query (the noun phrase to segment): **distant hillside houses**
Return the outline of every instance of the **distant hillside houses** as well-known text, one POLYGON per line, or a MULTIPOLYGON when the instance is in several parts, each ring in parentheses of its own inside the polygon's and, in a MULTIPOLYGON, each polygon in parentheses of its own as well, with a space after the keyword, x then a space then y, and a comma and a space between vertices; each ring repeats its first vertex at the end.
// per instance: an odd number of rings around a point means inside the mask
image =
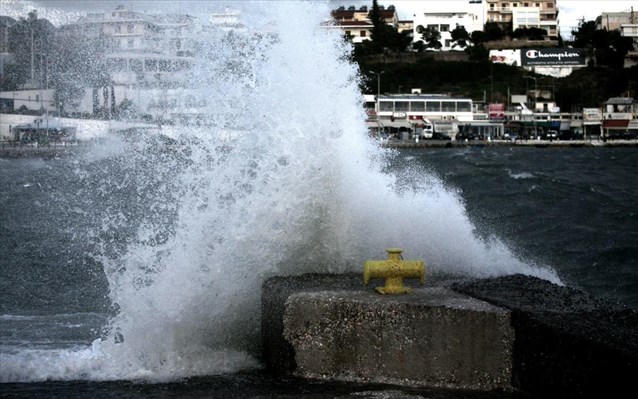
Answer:
MULTIPOLYGON (((395 6, 391 5, 386 8, 380 5, 382 16, 387 24, 395 28, 400 32, 405 31, 412 31, 413 43, 422 40, 421 31, 425 28, 434 28, 441 34, 441 51, 460 50, 452 40, 451 33, 457 26, 463 26, 468 33, 484 30, 485 23, 493 22, 505 30, 515 30, 521 28, 538 28, 547 31, 545 40, 554 42, 558 40, 559 30, 557 0, 545 0, 541 1, 525 0, 468 0, 468 2, 418 2, 423 5, 421 10, 414 13, 409 20, 401 20, 398 15, 395 6)), ((370 9, 364 5, 358 9, 354 6, 342 7, 332 11, 333 24, 325 24, 339 28, 355 43, 360 43, 366 40, 370 40, 372 25, 370 18, 370 9)))
POLYGON ((632 7, 629 12, 603 12, 596 20, 596 29, 605 29, 609 31, 618 30, 622 36, 631 38, 633 43, 634 50, 629 52, 626 57, 624 67, 627 68, 638 64, 638 10, 636 10, 632 7))
MULTIPOLYGON (((366 5, 359 8, 352 6, 346 7, 342 6, 331 12, 331 19, 324 24, 325 27, 341 29, 346 36, 354 43, 360 43, 367 40, 371 40, 371 36, 373 25, 370 18, 370 10, 366 5)), ((406 30, 412 30, 412 21, 401 21, 393 4, 386 8, 379 5, 381 18, 389 25, 396 29, 400 32, 406 30)))

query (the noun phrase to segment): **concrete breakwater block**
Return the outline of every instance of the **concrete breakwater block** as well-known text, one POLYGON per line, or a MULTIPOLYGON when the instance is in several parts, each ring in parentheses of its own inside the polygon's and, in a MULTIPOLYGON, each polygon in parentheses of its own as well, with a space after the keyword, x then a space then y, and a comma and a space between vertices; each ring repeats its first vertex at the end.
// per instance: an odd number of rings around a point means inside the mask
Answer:
POLYGON ((308 378, 398 384, 396 385, 485 390, 511 388, 512 354, 514 331, 511 327, 510 312, 442 286, 415 289, 411 295, 379 295, 374 290, 344 289, 349 283, 361 287, 361 277, 342 279, 335 289, 327 291, 329 276, 314 276, 316 285, 312 286, 302 277, 298 276, 289 281, 281 279, 264 284, 264 319, 268 325, 263 328, 265 363, 277 372, 308 378), (297 293, 283 288, 288 282, 303 288, 297 293), (267 331, 275 327, 275 337, 267 331))
POLYGON ((371 292, 330 291, 294 294, 288 298, 283 318, 284 337, 295 349, 296 375, 309 378, 326 378, 351 381, 363 381, 433 387, 487 390, 510 387, 514 333, 510 325, 510 312, 442 287, 416 288, 411 295, 384 296, 371 292))
POLYGON ((384 296, 362 286, 361 275, 308 275, 271 278, 264 283, 262 298, 262 352, 264 365, 274 373, 315 379, 383 383, 417 387, 440 387, 479 390, 510 390, 528 393, 540 397, 623 397, 622 393, 633 388, 633 380, 638 373, 638 311, 607 304, 582 292, 533 277, 517 275, 488 279, 458 281, 429 278, 424 288, 418 288, 410 295, 384 296))

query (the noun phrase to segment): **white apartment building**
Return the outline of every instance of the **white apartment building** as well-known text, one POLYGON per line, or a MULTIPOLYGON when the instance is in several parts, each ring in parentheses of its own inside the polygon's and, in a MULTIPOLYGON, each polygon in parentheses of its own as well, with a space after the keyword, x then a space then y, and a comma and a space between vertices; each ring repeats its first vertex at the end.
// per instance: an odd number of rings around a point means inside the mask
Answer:
POLYGON ((61 34, 75 35, 89 39, 105 38, 107 42, 106 67, 115 85, 133 85, 152 86, 160 83, 178 82, 182 73, 192 67, 193 42, 190 37, 195 28, 194 17, 187 15, 154 15, 127 10, 121 5, 111 12, 87 14, 74 23, 63 26, 60 30, 61 34))
POLYGON ((484 0, 486 11, 486 22, 494 22, 499 24, 502 28, 506 28, 511 22, 512 26, 512 30, 525 27, 529 28, 534 27, 546 30, 549 39, 556 39, 559 34, 559 25, 557 0, 484 0))
POLYGON ((472 0, 467 3, 451 2, 424 2, 423 10, 413 15, 413 41, 416 42, 422 40, 421 29, 430 27, 436 29, 441 35, 440 41, 442 46, 440 50, 444 51, 455 50, 463 50, 452 41, 451 32, 458 26, 463 26, 470 35, 474 31, 483 31, 486 15, 486 10, 485 3, 472 0))

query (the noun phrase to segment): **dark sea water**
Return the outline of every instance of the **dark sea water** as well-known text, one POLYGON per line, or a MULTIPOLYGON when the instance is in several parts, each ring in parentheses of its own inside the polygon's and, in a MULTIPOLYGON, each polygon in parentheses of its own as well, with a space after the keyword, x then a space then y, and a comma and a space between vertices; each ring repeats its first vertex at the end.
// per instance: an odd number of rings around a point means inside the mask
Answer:
MULTIPOLYGON (((61 159, 0 159, 0 382, 0 397, 150 397, 281 398, 376 397, 398 398, 519 397, 510 393, 471 394, 462 392, 430 391, 272 379, 256 367, 236 368, 216 376, 187 376, 174 381, 153 383, 103 381, 92 370, 81 371, 84 363, 91 367, 91 342, 107 334, 109 321, 117 311, 110 299, 109 282, 97 254, 106 249, 96 247, 96 242, 105 241, 125 244, 135 231, 109 229, 104 219, 88 215, 113 215, 111 208, 127 209, 131 216, 144 213, 151 193, 139 189, 128 170, 119 170, 129 181, 117 191, 100 192, 109 161, 85 164, 70 157, 61 159), (53 376, 44 379, 63 380, 44 382, 37 375, 53 376)), ((401 150, 386 167, 385 173, 397 175, 400 185, 418 185, 420 179, 432 174, 441 177, 448 189, 458 192, 478 237, 498 237, 520 258, 552 267, 563 283, 629 307, 638 308, 638 151, 634 148, 546 148, 469 147, 451 149, 401 150)), ((168 226, 175 217, 175 210, 166 205, 158 211, 168 226)), ((157 173, 156 182, 144 183, 147 189, 163 182, 171 186, 171 177, 157 173)), ((115 252, 119 245, 111 245, 108 250, 115 252)))
POLYGON ((457 188, 465 202, 468 213, 480 235, 495 234, 507 243, 510 248, 522 257, 552 266, 565 284, 634 308, 638 308, 638 154, 635 148, 495 148, 479 147, 448 151, 403 151, 403 159, 421 163, 442 177, 449 185, 457 188))

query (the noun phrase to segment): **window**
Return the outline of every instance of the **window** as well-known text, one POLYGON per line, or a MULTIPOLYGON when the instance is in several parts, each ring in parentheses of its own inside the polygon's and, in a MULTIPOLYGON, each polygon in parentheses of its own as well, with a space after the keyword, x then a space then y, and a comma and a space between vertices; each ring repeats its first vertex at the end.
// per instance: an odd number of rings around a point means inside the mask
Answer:
POLYGON ((146 59, 145 62, 145 70, 148 71, 156 71, 157 69, 157 61, 153 59, 146 59))
POLYGON ((471 102, 469 101, 458 101, 457 104, 457 112, 471 112, 472 106, 471 102))
POLYGON ((432 30, 437 30, 438 32, 438 25, 429 24, 431 25, 427 25, 427 29, 428 28, 432 30))
POLYGON ((455 112, 456 110, 456 105, 455 101, 443 101, 442 104, 442 111, 445 112, 455 112))
POLYGON ((121 72, 126 71, 126 59, 117 58, 115 59, 107 59, 106 63, 107 67, 107 69, 111 72, 121 72))
POLYGON ((410 102, 410 110, 413 112, 424 112, 425 110, 425 102, 419 101, 414 101, 410 102))
POLYGON ((446 39, 445 42, 445 47, 450 47, 452 44, 452 40, 450 39, 446 39))
POLYGON ((364 30, 360 31, 360 37, 366 37, 366 32, 367 31, 364 30))
POLYGON ((134 24, 130 23, 127 26, 127 32, 129 33, 133 33, 134 31, 134 24))
POLYGON ((159 63, 159 70, 162 72, 168 72, 172 71, 172 69, 171 64, 169 60, 160 60, 159 63))
POLYGON ((117 34, 121 33, 121 27, 118 23, 118 25, 115 25, 115 33, 119 33, 117 34))
POLYGON ((405 112, 409 111, 409 102, 407 101, 396 101, 395 104, 395 112, 405 112))
POLYGON ((131 59, 129 62, 129 66, 130 70, 134 72, 139 73, 143 72, 143 63, 141 60, 137 59, 131 59))
POLYGON ((393 102, 391 101, 380 101, 379 104, 380 111, 386 111, 392 112, 393 110, 393 102))
POLYGON ((553 2, 550 2, 546 3, 546 8, 549 9, 550 9, 554 8, 554 4, 553 2))
POLYGON ((129 48, 133 48, 134 46, 134 40, 132 39, 128 39, 128 46, 129 48))
POLYGON ((347 30, 346 29, 345 33, 347 37, 351 37, 351 31, 347 30))
POLYGON ((426 111, 429 112, 440 112, 441 110, 441 105, 440 101, 427 101, 426 104, 426 111))
POLYGON ((449 25, 447 24, 442 24, 440 27, 440 31, 443 32, 448 32, 449 30, 449 25))

